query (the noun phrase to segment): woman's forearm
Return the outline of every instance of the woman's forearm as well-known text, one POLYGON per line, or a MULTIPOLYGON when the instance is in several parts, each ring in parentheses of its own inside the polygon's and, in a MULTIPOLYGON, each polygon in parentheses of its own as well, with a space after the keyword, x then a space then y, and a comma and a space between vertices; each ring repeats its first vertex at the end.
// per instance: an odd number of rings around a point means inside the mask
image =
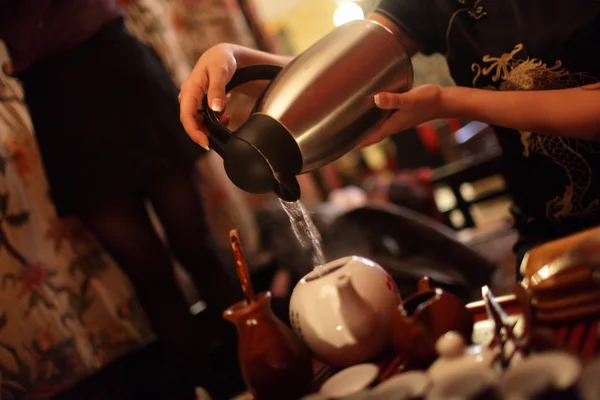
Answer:
POLYGON ((475 120, 494 125, 525 131, 587 140, 600 141, 600 85, 591 85, 582 87, 558 90, 536 91, 496 91, 458 87, 450 87, 442 89, 441 100, 441 113, 446 116, 463 118, 475 120))
MULTIPOLYGON (((286 66, 292 59, 292 57, 273 54, 240 46, 235 46, 234 51, 234 56, 237 62, 237 67, 242 68, 247 66, 263 64, 286 66)), ((235 91, 245 94, 252 97, 258 97, 264 90, 268 82, 260 81, 256 81, 241 85, 235 91)))

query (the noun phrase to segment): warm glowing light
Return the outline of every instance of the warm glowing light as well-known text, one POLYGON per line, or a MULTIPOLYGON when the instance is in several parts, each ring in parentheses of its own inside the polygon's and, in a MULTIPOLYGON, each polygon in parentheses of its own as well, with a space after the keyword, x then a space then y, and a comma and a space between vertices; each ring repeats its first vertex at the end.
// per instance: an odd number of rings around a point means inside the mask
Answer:
POLYGON ((365 15, 363 9, 359 5, 354 2, 350 1, 346 1, 339 4, 334 14, 333 18, 335 26, 339 26, 351 21, 356 20, 364 19, 365 15))

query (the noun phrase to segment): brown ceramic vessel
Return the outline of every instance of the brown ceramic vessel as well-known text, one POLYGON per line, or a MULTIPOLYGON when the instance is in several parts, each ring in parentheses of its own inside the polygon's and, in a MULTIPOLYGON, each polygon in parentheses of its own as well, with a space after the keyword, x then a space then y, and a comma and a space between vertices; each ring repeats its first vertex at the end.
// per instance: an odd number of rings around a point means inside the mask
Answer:
POLYGON ((254 302, 240 301, 224 312, 224 318, 233 323, 236 327, 238 334, 240 367, 246 384, 256 400, 296 400, 309 392, 313 375, 312 366, 312 359, 307 347, 295 334, 274 315, 271 309, 271 292, 258 293, 254 302))
POLYGON ((406 299, 398 311, 394 327, 394 349, 400 355, 405 356, 409 365, 416 367, 426 367, 438 357, 435 348, 435 342, 444 334, 451 331, 458 332, 464 339, 467 344, 471 342, 474 321, 472 315, 461 300, 451 293, 432 286, 428 278, 423 278, 419 283, 419 291, 406 299))

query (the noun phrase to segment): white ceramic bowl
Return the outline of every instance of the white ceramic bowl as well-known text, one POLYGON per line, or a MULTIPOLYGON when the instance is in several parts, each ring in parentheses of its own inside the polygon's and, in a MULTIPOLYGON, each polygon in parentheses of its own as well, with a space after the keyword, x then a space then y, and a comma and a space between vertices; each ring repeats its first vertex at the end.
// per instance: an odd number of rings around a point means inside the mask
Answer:
POLYGON ((419 371, 410 371, 395 376, 377 385, 371 392, 368 400, 401 400, 407 398, 424 397, 430 386, 430 382, 426 373, 419 371))
POLYGON ((531 355, 523 359, 507 371, 500 380, 499 385, 499 391, 504 397, 534 395, 540 391, 547 387, 562 390, 566 389, 575 385, 581 374, 582 366, 579 360, 574 356, 568 353, 559 351, 550 351, 531 355))
POLYGON ((479 395, 484 389, 490 386, 495 386, 498 377, 497 373, 490 369, 484 368, 470 368, 472 369, 459 370, 455 373, 446 375, 435 383, 427 394, 426 400, 443 400, 465 398, 470 398, 475 395, 479 395))
POLYGON ((376 379, 379 373, 378 365, 366 363, 347 368, 337 373, 328 379, 322 386, 319 393, 329 399, 341 399, 360 394, 368 388, 376 379))

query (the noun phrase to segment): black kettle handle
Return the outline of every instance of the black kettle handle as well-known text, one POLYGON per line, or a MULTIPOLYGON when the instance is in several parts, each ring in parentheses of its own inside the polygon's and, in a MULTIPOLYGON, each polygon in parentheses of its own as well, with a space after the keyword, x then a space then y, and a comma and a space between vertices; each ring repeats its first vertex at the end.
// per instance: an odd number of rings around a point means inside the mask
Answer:
MULTIPOLYGON (((222 157, 224 156, 224 147, 232 134, 232 131, 226 126, 220 122, 216 114, 208 105, 208 99, 206 95, 203 101, 204 123, 207 129, 210 147, 213 149, 222 157)), ((226 92, 229 92, 239 85, 253 81, 266 80, 273 80, 284 67, 273 65, 254 65, 252 66, 244 67, 237 70, 226 87, 226 92)))

